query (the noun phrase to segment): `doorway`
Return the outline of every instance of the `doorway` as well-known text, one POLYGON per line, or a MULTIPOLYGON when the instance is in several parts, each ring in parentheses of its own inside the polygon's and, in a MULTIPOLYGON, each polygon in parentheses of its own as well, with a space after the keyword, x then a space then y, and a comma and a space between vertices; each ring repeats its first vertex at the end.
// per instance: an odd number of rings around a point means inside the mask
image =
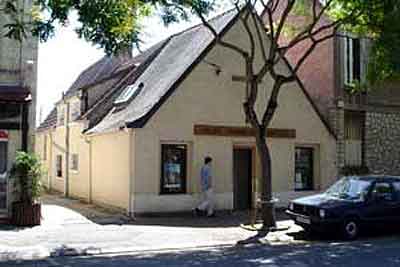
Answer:
POLYGON ((234 189, 234 210, 247 210, 251 209, 252 205, 252 158, 253 152, 251 148, 234 148, 233 155, 233 163, 234 189))

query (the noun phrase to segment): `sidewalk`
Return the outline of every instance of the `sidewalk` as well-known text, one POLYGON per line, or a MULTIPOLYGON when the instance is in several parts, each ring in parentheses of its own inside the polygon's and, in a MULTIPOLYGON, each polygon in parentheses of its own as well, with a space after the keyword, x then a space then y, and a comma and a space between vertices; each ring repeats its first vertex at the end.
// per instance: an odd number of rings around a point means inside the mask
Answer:
MULTIPOLYGON (((37 227, 21 229, 22 228, 0 227, 1 242, 0 247, 0 261, 9 260, 23 260, 40 259, 52 256, 86 255, 131 252, 169 250, 234 245, 239 241, 252 237, 256 232, 247 231, 239 227, 240 223, 234 215, 226 215, 210 219, 188 216, 169 218, 140 218, 136 221, 130 223, 127 217, 119 214, 109 213, 75 201, 52 196, 47 196, 42 207, 43 217, 42 225, 37 227)), ((290 237, 284 233, 270 233, 267 239, 273 242, 290 242, 290 237)), ((288 225, 292 224, 291 220, 278 223, 288 225)), ((298 231, 295 226, 288 231, 298 231)))

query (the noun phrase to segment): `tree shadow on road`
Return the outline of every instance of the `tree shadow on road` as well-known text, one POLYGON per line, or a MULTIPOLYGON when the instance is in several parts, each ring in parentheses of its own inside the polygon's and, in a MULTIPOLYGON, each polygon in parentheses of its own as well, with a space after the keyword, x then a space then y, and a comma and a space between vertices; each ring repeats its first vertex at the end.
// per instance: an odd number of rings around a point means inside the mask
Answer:
POLYGON ((387 241, 380 241, 330 242, 310 244, 294 245, 283 245, 275 246, 267 245, 231 247, 224 247, 200 250, 191 250, 167 252, 142 252, 136 255, 109 255, 85 257, 72 257, 56 258, 52 261, 54 265, 45 265, 46 261, 24 262, 12 265, 0 265, 1 266, 14 266, 18 267, 39 266, 78 266, 82 267, 89 266, 106 266, 110 267, 125 266, 161 266, 165 267, 172 266, 186 267, 199 266, 238 266, 242 267, 247 266, 333 266, 399 266, 400 262, 400 257, 398 254, 399 245, 395 242, 387 241))

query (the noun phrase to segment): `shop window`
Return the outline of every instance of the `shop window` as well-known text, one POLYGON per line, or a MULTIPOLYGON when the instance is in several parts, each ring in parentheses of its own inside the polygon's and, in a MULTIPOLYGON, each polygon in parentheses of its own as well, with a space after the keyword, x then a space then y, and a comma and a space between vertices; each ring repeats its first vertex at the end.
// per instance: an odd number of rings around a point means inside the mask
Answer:
POLYGON ((295 190, 297 191, 314 190, 314 179, 313 175, 314 171, 313 164, 314 151, 313 148, 301 147, 297 147, 295 150, 295 190))
POLYGON ((6 173, 7 169, 7 162, 8 158, 7 155, 8 151, 7 146, 8 148, 8 142, 4 141, 0 141, 0 176, 6 173))
POLYGON ((57 155, 56 158, 56 175, 57 177, 61 177, 63 176, 62 169, 62 157, 61 155, 57 155))
POLYGON ((15 118, 19 117, 21 110, 21 106, 17 104, 11 104, 7 103, 7 104, 2 103, 0 106, 0 120, 5 119, 15 118))
POLYGON ((71 157, 71 169, 75 171, 78 171, 79 162, 79 158, 78 154, 72 154, 71 157))
POLYGON ((187 152, 187 145, 182 145, 162 144, 162 153, 161 176, 161 194, 182 194, 186 193, 186 174, 187 152))

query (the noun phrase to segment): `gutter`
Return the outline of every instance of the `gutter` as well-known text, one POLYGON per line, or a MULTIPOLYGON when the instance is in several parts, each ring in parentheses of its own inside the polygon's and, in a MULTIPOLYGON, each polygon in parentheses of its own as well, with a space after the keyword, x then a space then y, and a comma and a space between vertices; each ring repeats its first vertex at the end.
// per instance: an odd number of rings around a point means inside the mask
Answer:
POLYGON ((88 202, 91 204, 93 200, 93 181, 92 176, 93 178, 92 171, 92 141, 90 136, 85 135, 84 137, 84 141, 88 144, 89 148, 89 169, 89 183, 88 198, 88 202))
POLYGON ((65 170, 64 189, 64 195, 65 197, 69 197, 69 164, 70 144, 70 130, 69 126, 70 110, 70 106, 69 102, 65 100, 65 97, 63 100, 66 106, 66 121, 65 146, 65 170))
POLYGON ((133 150, 134 140, 133 142, 134 135, 133 130, 125 127, 125 131, 128 131, 129 139, 129 146, 128 155, 129 169, 128 194, 128 215, 129 217, 134 219, 134 205, 133 203, 134 199, 132 194, 133 194, 132 186, 134 186, 134 182, 133 179, 135 178, 134 173, 135 168, 134 159, 134 148, 133 150))

